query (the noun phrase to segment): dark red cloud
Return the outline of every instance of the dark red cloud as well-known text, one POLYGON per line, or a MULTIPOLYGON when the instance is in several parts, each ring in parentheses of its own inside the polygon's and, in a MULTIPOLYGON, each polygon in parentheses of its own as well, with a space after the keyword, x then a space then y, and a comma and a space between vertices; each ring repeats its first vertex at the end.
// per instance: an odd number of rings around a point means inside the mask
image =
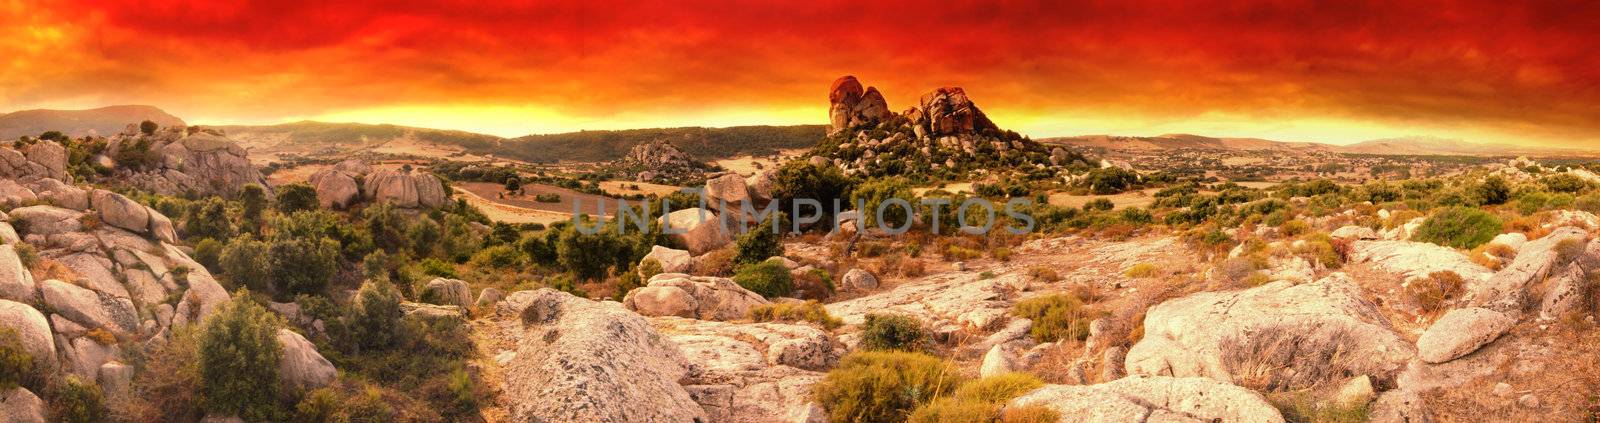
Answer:
POLYGON ((940 85, 964 85, 983 105, 1040 114, 1090 109, 1160 119, 1223 112, 1273 118, 1320 117, 1405 124, 1474 125, 1549 139, 1588 138, 1600 123, 1599 2, 1476 2, 1280 1, 1220 5, 1209 2, 855 1, 792 2, 487 2, 139 1, 30 2, 26 15, 39 16, 65 33, 62 62, 19 65, 1 75, 14 91, 0 94, 0 104, 26 105, 82 97, 161 104, 192 113, 244 119, 267 119, 394 104, 538 104, 575 116, 681 111, 687 108, 821 108, 828 81, 850 73, 883 90, 894 109, 906 107, 922 92, 940 85))

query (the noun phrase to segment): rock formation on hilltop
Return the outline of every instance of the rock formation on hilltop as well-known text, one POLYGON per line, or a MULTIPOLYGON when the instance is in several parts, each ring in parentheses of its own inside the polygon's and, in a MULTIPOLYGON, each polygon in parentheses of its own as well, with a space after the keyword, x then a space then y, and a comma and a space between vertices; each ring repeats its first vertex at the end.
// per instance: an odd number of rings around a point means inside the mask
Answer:
POLYGON ((197 127, 172 126, 160 128, 148 134, 141 131, 138 124, 130 124, 124 131, 108 140, 105 155, 115 163, 116 175, 135 187, 165 195, 179 195, 189 192, 233 197, 248 183, 269 187, 265 179, 250 161, 246 151, 220 132, 197 127))
POLYGON ((625 173, 633 176, 634 181, 645 182, 679 183, 700 178, 707 169, 705 165, 666 140, 659 139, 633 146, 627 155, 612 164, 625 173))
POLYGON ((828 137, 812 154, 842 168, 848 173, 864 175, 922 175, 948 179, 964 179, 975 174, 998 171, 1007 172, 1033 172, 1041 168, 1064 172, 1085 171, 1093 162, 1079 154, 1060 148, 1050 148, 1014 132, 1002 130, 980 110, 961 87, 941 87, 921 96, 920 104, 900 114, 891 113, 881 94, 874 88, 863 89, 861 83, 851 75, 834 81, 829 92, 831 128, 828 137))
POLYGON ((916 129, 924 131, 929 136, 936 136, 981 133, 1000 129, 966 96, 965 91, 960 87, 942 87, 921 96, 920 109, 909 109, 904 115, 916 129))
POLYGON ((830 134, 841 132, 851 128, 875 124, 892 116, 885 100, 875 87, 868 87, 863 90, 862 84, 853 76, 846 75, 834 81, 830 89, 829 99, 830 103, 829 114, 831 125, 830 134))

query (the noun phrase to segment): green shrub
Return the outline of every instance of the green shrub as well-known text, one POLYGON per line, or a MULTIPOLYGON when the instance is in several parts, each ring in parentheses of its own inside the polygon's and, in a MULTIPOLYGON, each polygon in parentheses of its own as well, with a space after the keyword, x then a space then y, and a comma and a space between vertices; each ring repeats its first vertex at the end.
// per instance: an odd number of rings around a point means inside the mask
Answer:
POLYGON ((1475 208, 1453 207, 1438 211, 1424 221, 1413 238, 1419 241, 1457 248, 1470 249, 1487 242, 1502 231, 1503 223, 1499 218, 1487 212, 1475 208))
POLYGON ((68 375, 55 389, 49 397, 48 403, 55 421, 65 423, 89 423, 105 421, 108 411, 104 404, 104 399, 102 391, 95 383, 81 380, 75 375, 68 375))
POLYGON ((16 331, 9 327, 0 327, 0 391, 7 391, 20 385, 32 376, 34 370, 34 359, 24 346, 21 339, 16 331))
POLYGON ((1099 315, 1076 297, 1069 294, 1057 294, 1031 298, 1018 302, 1013 307, 1013 315, 1032 320, 1033 324, 1029 334, 1038 342, 1052 342, 1060 340, 1082 340, 1086 338, 1090 321, 1099 315))
POLYGON ((873 313, 865 316, 861 329, 860 348, 864 350, 887 350, 920 351, 927 347, 930 341, 930 335, 919 320, 909 316, 894 314, 883 314, 873 313))
POLYGON ((1081 207, 1084 211, 1102 211, 1111 210, 1114 208, 1114 204, 1111 200, 1104 198, 1097 198, 1087 202, 1081 207))
POLYGON ((784 250, 779 233, 774 231, 768 223, 750 230, 737 238, 733 246, 735 253, 734 261, 739 264, 752 264, 760 262, 772 257, 783 256, 784 250))
POLYGON ((793 291, 793 284, 792 277, 789 271, 781 262, 774 260, 769 260, 758 263, 742 266, 736 272, 733 278, 738 285, 767 298, 772 298, 788 296, 793 291))
POLYGON ((835 329, 843 325, 842 321, 828 313, 821 303, 813 300, 802 302, 784 302, 761 305, 749 309, 749 319, 758 322, 812 322, 830 330, 835 329))
POLYGON ((315 239, 278 239, 271 244, 268 250, 272 278, 277 291, 291 297, 295 294, 313 294, 322 293, 337 272, 341 253, 339 242, 325 237, 315 239))
POLYGON ((392 283, 382 279, 366 281, 358 291, 349 310, 348 322, 354 350, 380 350, 389 348, 397 343, 397 334, 403 314, 400 305, 402 298, 392 283))
POLYGON ((419 261, 415 266, 414 270, 419 273, 426 276, 456 279, 460 278, 453 265, 445 261, 434 258, 430 258, 419 261))
POLYGON ((920 353, 893 351, 864 351, 849 354, 813 388, 814 399, 827 410, 831 421, 872 422, 904 422, 914 409, 954 390, 961 382, 958 369, 936 357, 920 353))
POLYGON ((245 288, 260 292, 268 292, 271 266, 268 250, 268 246, 265 242, 257 240, 251 235, 247 234, 230 240, 227 246, 223 248, 219 256, 217 265, 226 279, 234 289, 245 288))
POLYGON ((644 259, 639 265, 637 269, 637 273, 640 279, 647 282, 653 276, 663 273, 664 271, 662 264, 657 259, 644 259))
POLYGON ((223 305, 206 323, 200 334, 198 356, 201 379, 200 389, 204 407, 208 412, 224 415, 236 415, 249 421, 277 420, 278 373, 282 347, 277 343, 277 331, 282 325, 281 319, 274 313, 254 303, 246 289, 234 294, 234 299, 223 305))
POLYGON ((219 266, 224 246, 219 242, 210 238, 204 238, 195 244, 193 259, 211 271, 221 271, 219 266))
POLYGON ((521 262, 521 252, 509 245, 499 245, 479 250, 468 262, 476 267, 495 269, 509 269, 518 266, 521 262))
POLYGON ((276 187, 276 208, 285 215, 298 211, 305 211, 316 210, 319 206, 319 201, 315 189, 305 183, 294 183, 276 187))

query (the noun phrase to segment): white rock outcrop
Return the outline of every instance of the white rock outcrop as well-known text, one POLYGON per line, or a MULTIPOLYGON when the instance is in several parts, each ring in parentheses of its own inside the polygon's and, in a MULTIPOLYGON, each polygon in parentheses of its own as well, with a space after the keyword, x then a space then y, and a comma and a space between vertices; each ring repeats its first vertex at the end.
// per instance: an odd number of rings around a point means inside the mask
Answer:
POLYGON ((1475 351, 1498 338, 1515 324, 1514 319, 1495 311, 1483 308, 1463 308, 1449 311, 1426 330, 1417 341, 1418 356, 1425 362, 1437 364, 1450 361, 1475 351))
POLYGON ((623 304, 629 309, 647 316, 675 316, 707 320, 734 320, 746 318, 750 308, 769 303, 758 294, 741 287, 730 279, 717 277, 691 276, 678 273, 663 273, 651 277, 646 286, 632 290, 623 298, 623 304))
POLYGON ((1048 385, 1015 398, 1008 403, 1008 407, 1042 406, 1056 411, 1063 421, 1190 421, 1255 422, 1273 423, 1285 421, 1280 412, 1261 395, 1250 390, 1207 378, 1186 378, 1132 376, 1115 381, 1093 385, 1048 385))

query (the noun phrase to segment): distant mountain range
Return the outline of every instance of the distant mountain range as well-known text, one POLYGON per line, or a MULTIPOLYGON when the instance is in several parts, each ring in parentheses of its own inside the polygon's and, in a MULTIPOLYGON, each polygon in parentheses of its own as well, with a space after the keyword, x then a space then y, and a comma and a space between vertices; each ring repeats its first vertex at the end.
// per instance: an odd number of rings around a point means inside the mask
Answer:
MULTIPOLYGON (((537 162, 614 160, 626 154, 634 146, 661 138, 700 159, 718 159, 749 155, 766 155, 783 149, 812 148, 826 133, 827 125, 653 128, 545 134, 508 138, 470 132, 383 124, 337 123, 305 121, 272 125, 214 125, 239 141, 268 143, 351 144, 376 143, 399 138, 410 138, 439 144, 460 146, 471 152, 537 162)), ((1188 134, 1169 134, 1150 137, 1095 135, 1038 139, 1046 143, 1144 153, 1172 150, 1221 150, 1394 155, 1539 156, 1600 156, 1600 151, 1576 149, 1475 143, 1430 137, 1410 137, 1372 140, 1343 146, 1311 142, 1290 142, 1251 138, 1222 138, 1188 134)), ((115 134, 131 123, 151 120, 163 126, 184 125, 185 121, 156 107, 144 105, 123 105, 84 110, 25 110, 0 115, 0 139, 14 139, 23 135, 34 136, 53 129, 74 136, 115 134)))
POLYGON ((149 120, 164 126, 185 125, 184 121, 153 106, 141 105, 120 105, 84 110, 60 110, 40 109, 19 111, 0 115, 0 139, 11 140, 25 135, 35 136, 48 131, 60 131, 70 136, 109 135, 121 132, 129 124, 149 120))
POLYGON ((1339 145, 1311 142, 1290 142, 1251 138, 1219 138, 1188 134, 1167 134, 1150 137, 1095 135, 1039 139, 1040 142, 1119 151, 1149 153, 1172 150, 1265 151, 1292 153, 1328 153, 1390 155, 1527 156, 1600 156, 1600 151, 1566 148, 1524 146, 1504 144, 1486 144, 1431 137, 1406 137, 1371 140, 1345 145, 1339 145))

